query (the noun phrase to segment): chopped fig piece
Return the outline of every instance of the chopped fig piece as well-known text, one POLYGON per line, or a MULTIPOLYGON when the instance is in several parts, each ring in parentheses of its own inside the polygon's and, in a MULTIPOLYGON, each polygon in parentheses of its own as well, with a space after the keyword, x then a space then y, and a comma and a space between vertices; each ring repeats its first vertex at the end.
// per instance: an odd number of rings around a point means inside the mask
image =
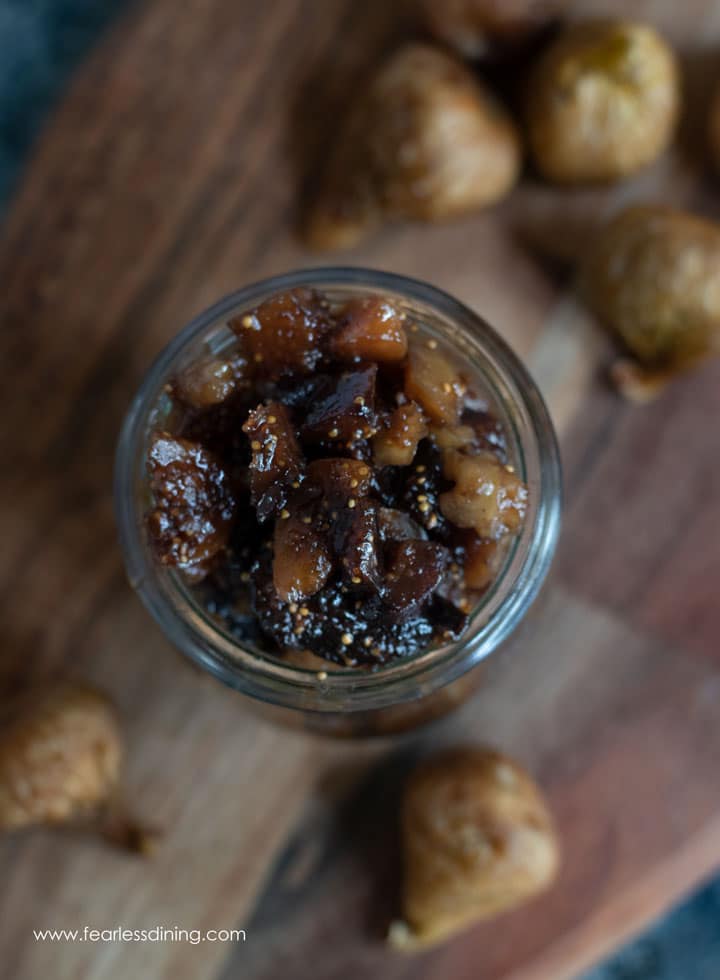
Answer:
POLYGON ((524 519, 527 502, 527 489, 510 467, 500 463, 492 453, 483 453, 472 456, 464 455, 456 450, 447 450, 443 456, 443 470, 446 477, 455 482, 455 488, 440 495, 440 509, 446 518, 460 528, 472 528, 482 537, 496 540, 505 534, 519 529, 524 519))
POLYGON ((507 452, 504 434, 498 422, 486 412, 476 412, 464 411, 460 425, 432 425, 430 431, 430 437, 438 448, 442 450, 458 449, 471 453, 482 451, 492 451, 502 462, 506 462, 507 452))
POLYGON ((206 579, 211 572, 215 563, 215 555, 210 558, 190 565, 185 566, 181 568, 182 576, 188 585, 197 585, 206 579))
POLYGON ((190 364, 178 374, 173 385, 173 391, 181 401, 192 408, 203 409, 222 403, 236 391, 237 380, 233 363, 215 358, 206 358, 190 364))
POLYGON ((305 523, 298 516, 292 516, 276 521, 274 534, 273 583, 281 600, 288 602, 295 601, 315 594, 322 588, 329 576, 332 566, 328 546, 323 536, 311 525, 305 523))
POLYGON ((468 615, 457 607, 454 603, 443 596, 436 594, 429 601, 425 611, 427 616, 435 624, 437 638, 447 641, 460 638, 467 625, 468 615))
POLYGON ((382 466, 388 465, 401 466, 410 465, 415 455, 418 443, 426 436, 428 431, 426 419, 420 407, 413 402, 396 407, 390 416, 388 427, 380 430, 373 439, 373 451, 376 464, 382 466))
POLYGON ((464 449, 474 446, 476 435, 475 431, 471 426, 463 424, 457 425, 432 425, 430 432, 430 437, 438 448, 442 450, 457 449, 464 449))
POLYGON ((406 478, 400 504, 416 522, 435 534, 443 532, 446 523, 439 506, 439 495, 450 486, 442 471, 442 456, 430 440, 424 440, 420 445, 413 464, 406 478))
POLYGON ((275 379, 285 374, 312 372, 321 357, 320 341, 330 327, 328 304, 314 290, 300 287, 272 297, 253 310, 230 321, 230 326, 239 338, 252 370, 259 376, 275 379))
POLYGON ((554 41, 545 47, 526 78, 525 134, 537 173, 553 183, 578 186, 619 181, 638 173, 657 159, 672 143, 681 110, 681 69, 674 51, 651 25, 630 20, 633 4, 626 4, 626 18, 590 18, 567 26, 554 41))
POLYGON ((314 407, 309 412, 302 434, 304 438, 313 443, 322 443, 332 446, 339 442, 348 443, 369 438, 375 433, 376 417, 374 409, 377 366, 372 365, 360 371, 342 374, 325 394, 320 396, 314 407))
POLYGON ((228 540, 235 502, 224 470, 216 456, 196 443, 164 433, 156 433, 152 440, 148 455, 150 486, 156 505, 147 518, 148 532, 156 555, 162 564, 185 569, 206 561, 221 550, 228 540))
POLYGON ((411 539, 427 539, 427 532, 404 511, 391 508, 381 507, 378 511, 378 528, 382 542, 396 542, 411 539))
POLYGON ((720 354, 720 223, 660 205, 634 205, 623 210, 597 235, 586 258, 582 275, 583 292, 593 310, 607 325, 633 356, 638 366, 621 362, 610 377, 623 394, 636 401, 650 401, 676 375, 695 368, 706 358, 720 354))
POLYGON ((335 550, 340 557, 344 576, 347 582, 354 586, 370 586, 376 590, 380 583, 380 575, 378 550, 380 543, 377 521, 376 505, 367 499, 359 501, 353 508, 348 507, 339 513, 334 529, 335 550))
POLYGON ((344 308, 341 316, 339 329, 330 340, 330 349, 333 355, 341 360, 356 360, 383 362, 400 361, 406 356, 408 345, 404 324, 407 316, 379 296, 351 300, 344 308))
POLYGON ((200 409, 186 410, 179 425, 178 435, 191 441, 199 443, 219 456, 232 474, 233 480, 239 475, 247 482, 247 468, 250 458, 249 443, 240 425, 253 405, 248 403, 248 392, 239 385, 238 390, 223 402, 200 409))
POLYGON ((328 509, 346 505, 349 499, 356 499, 367 495, 373 482, 373 474, 371 468, 365 463, 359 460, 342 458, 327 458, 313 461, 307 467, 305 484, 317 487, 328 509))
POLYGON ((442 546, 431 542, 415 540, 407 540, 398 544, 394 549, 387 568, 383 597, 388 604, 398 609, 415 609, 434 592, 439 585, 448 562, 448 551, 442 546))
POLYGON ((309 376, 303 375, 299 378, 292 376, 280 379, 276 386, 275 397, 289 408, 297 412, 298 417, 304 417, 317 400, 319 396, 332 384, 334 379, 331 375, 322 373, 309 376))
POLYGON ((421 344, 414 344, 410 347, 405 375, 405 392, 408 398, 418 402, 433 421, 453 425, 459 421, 465 390, 465 386, 452 363, 432 345, 436 345, 435 341, 431 340, 421 344))
POLYGON ((496 579, 505 554, 504 550, 498 541, 478 537, 475 532, 470 531, 465 541, 464 577, 466 587, 475 591, 483 591, 496 579))
POLYGON ((303 458, 287 410, 280 402, 271 401, 259 406, 251 412, 242 428, 251 441, 252 459, 250 466, 250 484, 252 501, 257 510, 258 519, 262 521, 281 510, 287 500, 288 486, 299 478, 302 470, 303 458))

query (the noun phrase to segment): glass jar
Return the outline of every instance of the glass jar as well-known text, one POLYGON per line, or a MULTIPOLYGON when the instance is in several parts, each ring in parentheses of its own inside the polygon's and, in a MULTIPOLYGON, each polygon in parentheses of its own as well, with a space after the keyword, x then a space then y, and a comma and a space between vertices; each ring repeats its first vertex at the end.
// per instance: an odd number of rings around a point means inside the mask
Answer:
POLYGON ((477 685, 479 664, 513 632, 535 597, 550 565, 560 530, 561 478, 558 449, 553 427, 539 391, 518 358, 487 323, 451 296, 425 283, 389 273, 359 268, 323 268, 298 271, 253 284, 222 300, 188 324, 155 360, 130 407, 118 443, 114 486, 116 514, 129 581, 168 638, 191 659, 246 697, 272 719, 331 734, 353 735, 390 732, 420 724, 457 706, 477 685), (463 638, 371 671, 328 664, 326 670, 309 669, 238 641, 201 606, 180 574, 155 562, 146 540, 143 517, 150 503, 145 459, 152 431, 167 426, 173 406, 166 390, 167 382, 182 368, 200 356, 221 353, 236 341, 226 322, 274 294, 298 286, 313 286, 336 301, 379 292, 406 311, 428 338, 436 338, 455 351, 477 378, 494 414, 505 430, 510 461, 529 488, 529 504, 524 526, 510 546, 499 574, 473 611, 463 638))

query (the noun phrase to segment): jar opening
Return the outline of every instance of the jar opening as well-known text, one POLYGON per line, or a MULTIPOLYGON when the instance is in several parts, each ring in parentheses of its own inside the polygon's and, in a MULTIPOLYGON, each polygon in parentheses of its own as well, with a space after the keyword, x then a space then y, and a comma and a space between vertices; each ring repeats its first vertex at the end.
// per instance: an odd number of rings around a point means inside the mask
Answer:
POLYGON ((560 470, 556 440, 544 403, 531 377, 507 345, 483 320, 452 297, 428 284, 392 274, 358 268, 320 268, 301 271, 258 282, 227 297, 194 319, 157 358, 128 412, 118 445, 115 476, 115 502, 118 524, 130 582, 165 633, 188 655, 227 684, 251 696, 275 704, 322 712, 367 710, 416 699, 459 677, 495 649, 517 624, 538 591, 554 551, 560 520, 560 470), (230 341, 227 319, 273 294, 300 286, 311 286, 333 297, 383 293, 408 310, 426 331, 465 356, 484 386, 507 437, 513 464, 530 490, 525 526, 509 545, 503 567, 470 615, 468 627, 460 639, 370 670, 331 664, 322 672, 282 662, 278 655, 241 643, 205 610, 179 574, 159 567, 149 551, 142 526, 149 498, 144 464, 149 433, 166 418, 171 405, 164 391, 168 378, 202 346, 216 354, 230 341))

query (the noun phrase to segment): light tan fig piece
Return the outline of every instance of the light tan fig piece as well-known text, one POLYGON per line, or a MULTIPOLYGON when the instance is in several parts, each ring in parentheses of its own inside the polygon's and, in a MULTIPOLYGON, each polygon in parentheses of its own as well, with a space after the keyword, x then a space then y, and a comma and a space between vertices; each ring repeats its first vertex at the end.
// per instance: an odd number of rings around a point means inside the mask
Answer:
POLYGON ((424 0, 421 4, 425 20, 434 36, 456 50, 462 56, 470 59, 482 57, 492 52, 495 46, 515 45, 522 42, 556 18, 567 5, 567 0, 424 0))
POLYGON ((385 220, 402 219, 439 221, 482 208, 502 198, 516 182, 521 162, 520 142, 515 125, 491 94, 462 63, 443 51, 414 42, 401 48, 384 64, 361 95, 334 140, 319 193, 304 230, 309 245, 323 249, 350 247, 385 220))
POLYGON ((0 831, 10 831, 34 825, 61 824, 91 817, 98 818, 98 829, 117 842, 136 850, 146 850, 148 836, 123 815, 118 804, 118 791, 124 750, 116 713, 110 701, 104 694, 84 685, 62 684, 17 699, 0 715, 0 831))
POLYGON ((536 784, 518 764, 494 751, 475 748, 450 750, 421 765, 411 777, 403 800, 402 825, 405 864, 403 898, 404 921, 392 924, 388 941, 399 949, 410 951, 439 942, 475 923, 517 906, 550 885, 559 867, 559 847, 550 813, 536 784))
POLYGON ((646 401, 658 394, 675 375, 692 367, 707 357, 720 352, 720 224, 656 204, 628 207, 612 219, 592 244, 581 273, 581 289, 591 308, 618 337, 638 363, 622 360, 612 369, 612 380, 623 394, 635 401, 646 401))
POLYGON ((675 55, 658 33, 649 25, 620 21, 591 21, 570 26, 543 54, 530 75, 527 97, 527 130, 531 152, 540 174, 559 183, 580 183, 616 180, 636 172, 655 160, 668 146, 674 133, 680 107, 679 73, 675 55))

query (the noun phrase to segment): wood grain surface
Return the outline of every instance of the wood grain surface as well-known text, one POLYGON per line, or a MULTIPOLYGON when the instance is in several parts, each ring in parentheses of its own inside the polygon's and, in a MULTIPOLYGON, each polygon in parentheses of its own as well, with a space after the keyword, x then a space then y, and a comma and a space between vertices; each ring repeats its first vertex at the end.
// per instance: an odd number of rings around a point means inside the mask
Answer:
MULTIPOLYGON (((15 979, 238 978, 559 980, 572 976, 644 924, 720 864, 720 364, 710 364, 646 409, 623 404, 603 383, 611 346, 572 296, 572 278, 553 252, 574 253, 602 215, 629 199, 662 199, 720 216, 720 194, 698 157, 697 120, 712 67, 720 69, 720 5, 709 0, 637 2, 632 12, 652 19, 676 41, 686 62, 690 122, 677 150, 637 179, 612 190, 561 192, 528 179, 503 207, 444 226, 391 228, 341 260, 425 277, 480 310, 527 360, 546 394, 562 437, 568 507, 560 551, 545 593, 508 647, 491 659, 480 694, 446 722, 395 740, 341 744, 277 729, 255 719, 241 698, 193 668, 171 649, 126 585, 115 538, 110 495, 112 456, 121 417, 149 361, 186 320, 219 296, 263 275, 338 259, 306 253, 293 236, 298 202, 348 97, 381 54, 415 29, 407 6, 351 0, 148 0, 133 7, 79 72, 39 143, 0 238, 2 415, 0 431, 0 588, 3 630, 0 688, 3 697, 46 678, 69 675, 93 680, 114 695, 125 718, 129 745, 128 786, 138 809, 166 831, 156 858, 145 863, 70 833, 35 831, 0 842, 0 975, 15 979), (398 871, 395 805, 409 762, 421 748, 461 741, 490 741, 533 769, 549 794, 564 840, 564 870, 553 891, 524 908, 417 959, 387 953, 381 936, 395 910, 398 871), (31 929, 84 927, 247 928, 245 944, 36 944, 31 929)), ((576 14, 627 10, 627 3, 575 3, 576 14)))

